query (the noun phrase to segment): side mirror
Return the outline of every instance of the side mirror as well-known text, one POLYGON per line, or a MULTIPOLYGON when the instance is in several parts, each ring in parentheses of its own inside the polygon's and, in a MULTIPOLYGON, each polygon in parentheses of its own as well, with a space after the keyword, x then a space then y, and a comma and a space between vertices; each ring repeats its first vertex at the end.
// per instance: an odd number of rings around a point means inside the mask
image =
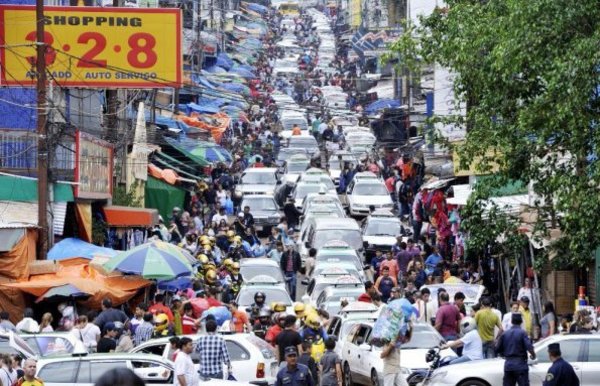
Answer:
POLYGON ((364 343, 359 345, 359 349, 365 351, 370 351, 372 350, 372 346, 368 344, 367 344, 364 343))
POLYGON ((302 285, 308 285, 309 283, 308 279, 302 279, 301 282, 302 285))
POLYGON ((310 249, 311 247, 309 242, 307 240, 304 244, 306 248, 310 249))

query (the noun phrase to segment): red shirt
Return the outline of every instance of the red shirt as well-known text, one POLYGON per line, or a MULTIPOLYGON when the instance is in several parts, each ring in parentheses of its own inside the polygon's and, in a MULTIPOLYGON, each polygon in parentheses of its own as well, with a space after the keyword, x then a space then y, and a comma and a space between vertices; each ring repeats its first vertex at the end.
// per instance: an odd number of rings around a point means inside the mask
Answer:
POLYGON ((281 326, 279 324, 275 324, 268 329, 266 335, 265 334, 265 339, 268 343, 273 344, 274 344, 277 337, 281 332, 283 330, 281 326))
POLYGON ((244 326, 249 322, 247 314, 243 311, 242 310, 238 310, 232 313, 232 321, 234 326, 235 332, 241 333, 244 332, 244 326))
POLYGON ((397 261, 393 259, 389 260, 385 259, 380 265, 379 269, 380 275, 382 272, 384 267, 389 267, 389 275, 393 278, 397 278, 400 271, 397 261))
POLYGON ((208 297, 206 299, 209 305, 209 307, 218 307, 223 305, 221 302, 214 298, 208 297))
POLYGON ((195 323, 195 319, 191 316, 183 315, 182 320, 182 333, 185 335, 191 334, 195 334, 196 333, 198 329, 195 323))
POLYGON ((357 300, 358 301, 370 303, 372 303, 372 300, 369 294, 368 293, 364 293, 360 295, 357 300))
POLYGON ((174 317, 172 313, 172 312, 168 307, 161 303, 155 303, 155 304, 150 307, 149 307, 148 311, 153 314, 156 315, 163 313, 167 315, 169 321, 173 323, 174 317))

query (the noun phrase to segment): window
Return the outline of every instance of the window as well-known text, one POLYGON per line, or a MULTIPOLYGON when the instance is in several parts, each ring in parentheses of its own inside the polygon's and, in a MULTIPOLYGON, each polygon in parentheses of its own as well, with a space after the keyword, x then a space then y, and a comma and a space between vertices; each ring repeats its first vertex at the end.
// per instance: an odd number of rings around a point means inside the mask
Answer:
POLYGON ((139 376, 148 384, 158 383, 163 384, 168 383, 172 383, 172 371, 159 363, 150 361, 139 360, 137 361, 131 361, 135 373, 139 376))
MULTIPOLYGON (((591 340, 588 340, 588 353, 587 362, 600 362, 600 340, 593 339, 589 339, 591 340)), ((562 342, 561 344, 561 351, 562 349, 562 342)))
POLYGON ((160 344, 158 345, 150 345, 143 348, 140 352, 145 353, 152 354, 160 356, 163 356, 166 344, 160 344))
POLYGON ((248 360, 250 359, 250 355, 247 350, 242 347, 241 345, 236 342, 229 340, 225 340, 226 344, 229 355, 231 360, 233 361, 248 360))
POLYGON ((118 368, 127 368, 127 364, 125 360, 117 360, 115 361, 98 362, 94 361, 93 363, 89 362, 86 364, 89 365, 89 371, 91 383, 95 383, 103 374, 110 370, 118 368))
POLYGON ((37 376, 42 379, 47 383, 71 383, 73 382, 79 366, 79 361, 73 360, 74 361, 58 362, 49 363, 41 368, 37 376))
POLYGON ((359 327, 359 330, 355 337, 353 341, 354 344, 359 345, 367 342, 368 335, 370 334, 371 328, 363 325, 359 327))
MULTIPOLYGON (((580 352, 582 348, 582 344, 585 340, 578 339, 574 339, 570 340, 561 340, 560 345, 563 359, 569 362, 578 362, 579 360, 580 352)), ((544 363, 549 363, 550 361, 547 354, 547 346, 543 346, 545 347, 539 352, 544 354, 538 356, 539 362, 544 363)))
POLYGON ((328 335, 332 335, 340 337, 339 336, 339 334, 341 326, 341 319, 335 316, 332 322, 329 327, 328 331, 328 335))
POLYGON ((358 325, 354 325, 350 331, 347 336, 347 341, 349 342, 353 342, 357 333, 361 326, 359 325, 361 324, 356 324, 358 325))

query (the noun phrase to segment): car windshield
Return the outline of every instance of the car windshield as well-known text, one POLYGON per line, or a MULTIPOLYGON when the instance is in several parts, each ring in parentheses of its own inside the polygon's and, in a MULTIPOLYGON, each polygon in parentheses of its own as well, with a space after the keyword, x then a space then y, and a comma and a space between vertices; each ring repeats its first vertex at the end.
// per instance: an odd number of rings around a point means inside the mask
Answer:
POLYGON ((274 185, 277 181, 274 173, 267 172, 269 173, 247 173, 242 176, 242 184, 265 184, 274 185))
POLYGON ((361 235, 358 230, 338 229, 329 229, 325 230, 319 230, 316 235, 313 247, 319 249, 328 242, 332 240, 342 240, 348 244, 351 247, 355 249, 361 249, 363 243, 361 235))
POLYGON ((339 292, 331 295, 325 299, 326 302, 331 303, 338 303, 342 300, 346 300, 349 302, 355 301, 364 291, 364 287, 347 287, 349 288, 342 287, 339 292))
POLYGON ((349 162, 355 164, 357 163, 356 157, 352 155, 343 155, 342 158, 342 165, 340 165, 340 163, 338 157, 334 155, 330 157, 328 162, 330 169, 337 170, 341 170, 340 166, 341 166, 343 166, 345 162, 349 162))
POLYGON ((318 145, 314 137, 304 137, 304 138, 296 136, 297 137, 291 137, 289 143, 289 147, 292 148, 306 148, 304 147, 314 148, 318 147, 318 145))
POLYGON ((415 328, 411 339, 409 342, 402 345, 402 349, 429 349, 440 345, 443 341, 442 337, 438 333, 427 328, 415 328))
POLYGON ((389 195, 389 193, 383 184, 377 183, 365 183, 361 184, 356 184, 352 192, 353 194, 362 195, 376 196, 389 195))
POLYGON ((369 221, 369 222, 365 230, 365 236, 398 236, 401 232, 401 225, 399 221, 369 221))
POLYGON ((272 197, 254 197, 250 198, 246 198, 242 201, 241 208, 248 206, 251 211, 277 211, 278 209, 277 205, 272 197))
POLYGON ((299 154, 305 154, 305 152, 303 149, 299 149, 283 148, 284 149, 280 149, 277 160, 281 161, 285 161, 289 160, 292 156, 299 154))
POLYGON ((286 131, 287 130, 292 130, 293 126, 297 125, 303 130, 307 129, 307 125, 306 120, 302 117, 290 117, 288 118, 282 119, 282 123, 286 131))
POLYGON ((308 160, 305 162, 298 162, 288 163, 287 166, 287 173, 300 173, 306 170, 309 164, 308 160))
POLYGON ((265 275, 271 277, 276 280, 282 282, 284 281, 281 271, 279 267, 266 266, 262 265, 253 265, 251 266, 241 266, 240 272, 242 276, 244 281, 248 282, 253 278, 260 275, 265 275))
POLYGON ((325 254, 317 255, 316 261, 336 263, 337 262, 346 262, 354 264, 358 270, 362 270, 362 266, 359 260, 356 256, 342 253, 338 254, 332 254, 329 253, 325 254))
POLYGON ((295 200, 299 202, 303 200, 306 195, 310 193, 318 193, 325 186, 322 184, 298 184, 295 191, 295 200))
POLYGON ((237 303, 241 306, 248 306, 254 303, 254 294, 257 292, 261 292, 265 293, 266 297, 266 304, 270 304, 274 302, 282 302, 287 306, 291 306, 292 302, 290 297, 286 290, 278 287, 276 288, 267 288, 262 287, 254 289, 252 288, 247 288, 246 290, 241 292, 237 303))

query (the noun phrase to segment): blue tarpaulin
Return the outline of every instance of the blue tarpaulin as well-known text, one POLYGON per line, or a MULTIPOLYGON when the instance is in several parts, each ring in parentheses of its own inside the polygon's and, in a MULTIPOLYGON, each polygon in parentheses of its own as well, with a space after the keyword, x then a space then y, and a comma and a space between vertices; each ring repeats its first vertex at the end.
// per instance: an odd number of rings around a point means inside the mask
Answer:
POLYGON ((383 109, 388 108, 396 108, 401 106, 401 105, 400 101, 393 99, 380 99, 370 104, 365 108, 365 112, 368 114, 374 114, 383 109))
POLYGON ((212 73, 227 73, 227 72, 224 68, 214 65, 216 66, 211 66, 205 69, 207 72, 212 73))
POLYGON ((195 103, 188 103, 186 106, 186 112, 188 115, 193 112, 206 113, 217 113, 221 110, 219 108, 214 106, 208 105, 199 105, 195 103))
POLYGON ((50 249, 47 256, 48 260, 61 260, 78 257, 92 260, 95 256, 114 257, 119 252, 112 249, 97 246, 76 238, 67 238, 54 245, 54 247, 50 249))
POLYGON ((218 54, 216 61, 216 65, 228 71, 233 67, 234 63, 232 59, 225 53, 222 52, 218 54))
POLYGON ((264 15, 268 13, 269 10, 268 7, 259 4, 253 3, 248 3, 246 7, 252 11, 260 13, 264 15))
POLYGON ((247 79, 253 79, 257 77, 252 73, 252 72, 240 67, 234 67, 228 72, 232 73, 237 74, 247 79))

